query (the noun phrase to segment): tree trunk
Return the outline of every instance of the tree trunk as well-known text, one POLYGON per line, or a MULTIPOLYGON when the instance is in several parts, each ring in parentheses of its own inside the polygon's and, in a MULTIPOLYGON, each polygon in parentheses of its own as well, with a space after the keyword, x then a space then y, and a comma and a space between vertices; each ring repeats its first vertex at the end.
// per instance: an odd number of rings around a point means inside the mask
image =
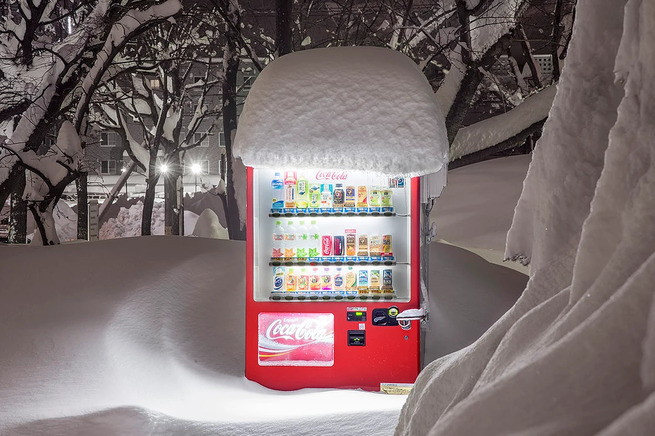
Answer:
POLYGON ((157 172, 156 163, 156 152, 150 151, 150 156, 148 172, 148 177, 146 180, 146 190, 143 207, 141 231, 142 236, 152 235, 152 216, 155 196, 156 186, 157 185, 159 176, 157 172))
POLYGON ((276 0, 276 39, 277 57, 287 54, 292 52, 292 14, 293 0, 276 0))
POLYGON ((79 177, 76 181, 77 195, 78 196, 77 203, 78 206, 77 211, 78 216, 77 219, 77 240, 89 240, 88 213, 88 195, 87 172, 80 172, 79 177))
POLYGON ((17 179, 14 191, 11 195, 10 205, 9 234, 9 244, 26 244, 27 224, 27 204, 22 198, 26 183, 24 173, 22 177, 17 179))
POLYGON ((228 232, 230 239, 245 240, 245 228, 242 228, 234 184, 233 158, 232 151, 232 143, 237 126, 237 103, 236 99, 237 79, 237 74, 239 66, 239 51, 237 47, 238 36, 233 29, 240 29, 240 16, 238 10, 232 10, 229 15, 233 26, 226 26, 227 30, 226 34, 227 42, 224 51, 224 61, 225 77, 222 85, 223 95, 223 130, 225 135, 226 165, 226 192, 228 207, 227 222, 228 232))
POLYGON ((30 203, 29 208, 33 215, 36 224, 35 237, 36 239, 36 231, 38 231, 42 245, 58 245, 60 242, 56 231, 53 212, 56 200, 52 199, 50 200, 46 200, 36 203, 30 203))
POLYGON ((167 158, 168 171, 164 176, 164 186, 165 230, 165 235, 180 235, 180 213, 179 186, 181 179, 181 172, 180 157, 178 152, 174 152, 167 158))

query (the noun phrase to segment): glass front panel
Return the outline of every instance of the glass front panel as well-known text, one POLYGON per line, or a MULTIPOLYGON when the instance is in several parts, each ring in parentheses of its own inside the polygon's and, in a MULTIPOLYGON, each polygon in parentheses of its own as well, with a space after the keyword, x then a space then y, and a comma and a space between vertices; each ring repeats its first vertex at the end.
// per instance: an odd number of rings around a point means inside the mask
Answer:
POLYGON ((410 248, 411 241, 410 198, 410 180, 357 172, 314 170, 278 170, 256 169, 253 176, 254 192, 254 297, 256 301, 326 301, 379 300, 410 301, 410 248))

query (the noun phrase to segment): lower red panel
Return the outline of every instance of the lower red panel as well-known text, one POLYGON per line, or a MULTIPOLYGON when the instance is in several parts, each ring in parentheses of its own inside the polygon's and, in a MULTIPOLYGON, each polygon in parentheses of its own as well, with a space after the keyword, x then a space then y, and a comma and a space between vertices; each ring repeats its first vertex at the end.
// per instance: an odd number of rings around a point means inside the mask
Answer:
POLYGON ((386 303, 362 304, 354 303, 256 303, 251 301, 247 310, 246 341, 246 377, 272 389, 289 390, 312 387, 359 388, 378 392, 381 383, 414 383, 419 371, 419 340, 420 330, 418 322, 413 321, 411 330, 403 330, 397 325, 389 326, 373 325, 374 310, 397 307, 399 311, 409 308, 409 304, 386 303), (317 323, 306 321, 303 327, 297 327, 305 319, 311 319, 313 314, 321 314, 320 319, 329 321, 317 323), (366 314, 350 322, 347 317, 347 312, 366 314), (295 321, 296 326, 291 328, 284 318, 291 318, 291 324, 295 321), (302 339, 319 340, 308 345, 302 339), (322 329, 320 334, 313 331, 314 327, 322 329), (300 313, 301 318, 293 318, 300 313))

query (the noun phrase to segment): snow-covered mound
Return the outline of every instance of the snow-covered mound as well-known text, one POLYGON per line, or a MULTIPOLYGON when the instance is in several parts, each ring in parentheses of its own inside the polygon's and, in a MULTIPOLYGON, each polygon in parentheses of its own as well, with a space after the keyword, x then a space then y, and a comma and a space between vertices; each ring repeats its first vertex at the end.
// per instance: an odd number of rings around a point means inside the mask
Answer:
POLYGON ((655 75, 655 3, 641 0, 580 0, 566 67, 542 139, 538 144, 508 238, 508 256, 531 261, 531 278, 527 288, 515 306, 471 346, 436 361, 423 370, 401 414, 396 435, 503 435, 510 434, 551 435, 649 435, 655 432, 655 216, 655 106, 655 85, 651 78, 655 75))
POLYGON ((197 219, 192 235, 200 237, 219 239, 229 239, 229 235, 227 229, 220 224, 219 218, 213 210, 209 209, 205 209, 197 219))
MULTIPOLYGON (((141 223, 143 212, 143 203, 139 201, 127 207, 121 207, 116 217, 108 219, 102 226, 99 232, 99 239, 103 240, 110 239, 141 236, 141 223)), ((164 202, 154 202, 153 207, 152 218, 151 222, 153 235, 164 235, 164 202)), ((184 234, 187 235, 192 232, 196 224, 198 217, 195 213, 185 210, 184 213, 184 234)))
POLYGON ((256 79, 246 99, 235 138, 234 152, 247 166, 270 168, 315 168, 353 170, 412 176, 438 172, 448 161, 448 145, 444 117, 430 85, 424 75, 413 61, 400 52, 380 47, 331 47, 294 52, 278 58, 267 66, 256 79))
MULTIPOLYGON (((49 247, 35 246, 0 246, 0 301, 0 418, 0 435, 46 434, 53 435, 85 434, 102 435, 129 434, 244 435, 318 434, 325 435, 362 434, 391 434, 406 397, 347 390, 309 389, 293 392, 274 392, 244 378, 245 244, 241 241, 153 236, 49 247)), ((433 244, 431 252, 434 314, 425 354, 429 360, 469 344, 510 307, 526 283, 526 275, 489 263, 455 246, 433 244)))

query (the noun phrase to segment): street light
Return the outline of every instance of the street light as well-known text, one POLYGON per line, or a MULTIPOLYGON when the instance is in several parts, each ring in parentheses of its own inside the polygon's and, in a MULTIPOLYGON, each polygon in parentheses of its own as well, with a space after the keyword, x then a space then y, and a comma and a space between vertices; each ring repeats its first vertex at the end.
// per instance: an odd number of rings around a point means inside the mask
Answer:
POLYGON ((169 169, 167 164, 165 163, 161 163, 159 167, 159 170, 161 174, 165 174, 167 173, 169 169))
POLYGON ((202 169, 200 164, 198 163, 193 163, 191 166, 191 170, 194 175, 195 182, 193 183, 195 184, 194 188, 194 192, 197 192, 197 183, 198 175, 201 174, 202 169))

